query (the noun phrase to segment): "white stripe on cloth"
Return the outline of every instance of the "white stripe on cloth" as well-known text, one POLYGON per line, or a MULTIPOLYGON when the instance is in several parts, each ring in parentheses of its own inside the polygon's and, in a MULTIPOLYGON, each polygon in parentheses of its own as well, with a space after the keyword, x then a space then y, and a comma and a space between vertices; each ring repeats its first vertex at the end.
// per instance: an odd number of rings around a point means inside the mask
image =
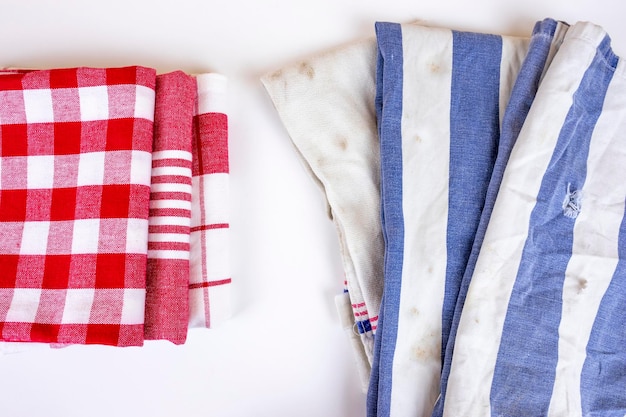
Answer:
POLYGON ((402 28, 404 69, 401 130, 402 140, 402 210, 404 214, 404 255, 398 323, 392 374, 391 416, 429 415, 438 394, 439 382, 442 326, 441 313, 444 293, 447 258, 448 189, 450 150, 450 112, 452 53, 452 31, 445 29, 434 29, 407 25, 402 28), (438 68, 439 72, 433 76, 433 68, 438 68), (413 389, 417 386, 422 386, 418 392, 413 389))

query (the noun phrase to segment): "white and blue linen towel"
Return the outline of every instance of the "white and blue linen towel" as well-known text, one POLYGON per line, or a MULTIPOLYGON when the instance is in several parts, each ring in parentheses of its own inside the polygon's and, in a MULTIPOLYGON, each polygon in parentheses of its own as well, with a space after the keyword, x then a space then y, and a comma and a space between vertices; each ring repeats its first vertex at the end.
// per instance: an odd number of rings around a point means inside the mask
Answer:
POLYGON ((567 29, 562 43, 542 79, 503 174, 491 216, 476 261, 463 305, 456 312, 456 335, 445 389, 434 415, 461 416, 541 415, 546 416, 609 416, 626 414, 626 329, 621 313, 626 305, 626 224, 624 215, 626 196, 626 141, 623 133, 626 126, 626 82, 624 64, 612 51, 609 38, 603 29, 590 23, 578 23, 567 29))
MULTIPOLYGON (((507 150, 499 138, 511 129, 512 120, 504 112, 528 50, 530 39, 456 31, 410 24, 378 23, 376 27, 379 51, 376 100, 381 152, 381 198, 383 233, 385 238, 384 291, 368 398, 368 416, 429 416, 439 395, 441 369, 459 291, 480 221, 495 163, 507 150)), ((542 68, 532 68, 540 76, 542 68)))

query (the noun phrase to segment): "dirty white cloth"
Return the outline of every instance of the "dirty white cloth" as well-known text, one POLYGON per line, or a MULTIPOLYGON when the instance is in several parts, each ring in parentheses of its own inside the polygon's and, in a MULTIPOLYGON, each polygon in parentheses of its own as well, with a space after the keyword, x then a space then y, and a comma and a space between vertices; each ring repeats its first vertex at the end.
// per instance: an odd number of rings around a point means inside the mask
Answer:
POLYGON ((359 333, 362 343, 356 352, 358 363, 366 367, 359 372, 368 378, 382 292, 382 263, 384 248, 380 222, 379 150, 374 109, 376 48, 375 39, 369 39, 338 48, 292 64, 265 76, 262 80, 291 138, 315 182, 319 185, 328 203, 329 212, 338 233, 345 277, 337 277, 338 281, 345 279, 351 306, 346 305, 345 300, 338 300, 338 305, 344 310, 351 307, 355 331, 359 333))

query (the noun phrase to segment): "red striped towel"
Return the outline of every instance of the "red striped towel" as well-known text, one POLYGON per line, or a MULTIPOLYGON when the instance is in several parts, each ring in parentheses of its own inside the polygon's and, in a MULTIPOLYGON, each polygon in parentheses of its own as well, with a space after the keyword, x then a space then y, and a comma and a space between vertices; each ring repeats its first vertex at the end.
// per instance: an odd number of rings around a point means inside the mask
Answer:
POLYGON ((191 210, 192 125, 197 93, 195 79, 180 71, 157 76, 154 139, 152 161, 152 176, 148 244, 148 270, 146 286, 145 339, 165 339, 177 344, 184 343, 187 335, 189 308, 188 303, 189 263, 189 249, 191 210))

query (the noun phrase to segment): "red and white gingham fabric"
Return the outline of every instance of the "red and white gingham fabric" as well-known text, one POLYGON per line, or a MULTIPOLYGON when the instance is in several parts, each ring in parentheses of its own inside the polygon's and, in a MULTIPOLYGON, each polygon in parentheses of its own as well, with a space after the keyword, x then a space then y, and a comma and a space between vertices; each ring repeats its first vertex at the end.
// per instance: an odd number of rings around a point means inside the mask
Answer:
POLYGON ((189 299, 190 305, 189 327, 212 327, 231 316, 230 299, 229 220, 229 170, 228 147, 228 123, 226 109, 227 78, 219 74, 211 73, 196 76, 198 93, 196 115, 194 119, 192 186, 189 299))
POLYGON ((177 344, 184 343, 187 335, 189 308, 188 300, 190 241, 192 158, 191 150, 194 112, 197 94, 195 78, 179 71, 157 76, 156 87, 156 102, 154 126, 154 139, 152 159, 152 176, 148 244, 148 266, 146 286, 145 339, 165 339, 177 344))
POLYGON ((0 236, 0 332, 2 340, 115 345, 142 345, 144 338, 144 319, 148 224, 155 96, 155 71, 140 66, 114 69, 81 68, 4 73, 0 76, 0 236))

